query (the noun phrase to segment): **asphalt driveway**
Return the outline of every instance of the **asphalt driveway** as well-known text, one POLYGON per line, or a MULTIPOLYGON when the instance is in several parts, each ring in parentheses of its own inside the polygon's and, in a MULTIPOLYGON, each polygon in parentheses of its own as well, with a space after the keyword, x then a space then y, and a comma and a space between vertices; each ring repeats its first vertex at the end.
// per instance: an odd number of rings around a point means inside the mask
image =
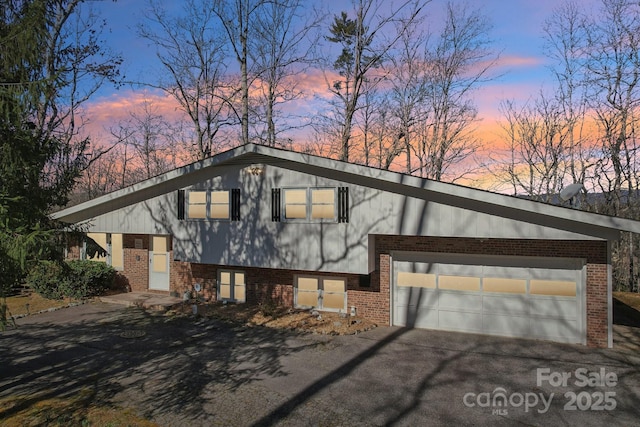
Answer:
MULTIPOLYGON (((105 304, 89 304, 21 319, 18 329, 0 334, 0 397, 38 395, 37 399, 67 396, 89 388, 96 403, 134 408, 139 414, 165 426, 204 425, 311 425, 315 426, 426 425, 637 425, 640 421, 640 353, 631 349, 605 350, 544 342, 395 328, 379 328, 359 335, 338 337, 299 334, 263 328, 234 327, 217 321, 190 318, 172 319, 138 309, 105 304)), ((0 410, 0 420, 19 408, 0 410)))

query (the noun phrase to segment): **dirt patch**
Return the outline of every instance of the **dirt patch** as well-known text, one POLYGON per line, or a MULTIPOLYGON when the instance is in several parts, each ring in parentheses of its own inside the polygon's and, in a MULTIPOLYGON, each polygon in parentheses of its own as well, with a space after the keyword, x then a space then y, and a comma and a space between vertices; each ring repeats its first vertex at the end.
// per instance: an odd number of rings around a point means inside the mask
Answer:
MULTIPOLYGON (((350 316, 344 313, 322 312, 314 310, 303 310, 282 308, 269 305, 260 305, 208 303, 197 303, 197 315, 250 326, 262 326, 300 331, 312 333, 332 335, 346 335, 355 334, 372 329, 377 326, 374 322, 357 316, 350 316)), ((166 313, 169 315, 193 315, 193 303, 178 304, 166 313)))

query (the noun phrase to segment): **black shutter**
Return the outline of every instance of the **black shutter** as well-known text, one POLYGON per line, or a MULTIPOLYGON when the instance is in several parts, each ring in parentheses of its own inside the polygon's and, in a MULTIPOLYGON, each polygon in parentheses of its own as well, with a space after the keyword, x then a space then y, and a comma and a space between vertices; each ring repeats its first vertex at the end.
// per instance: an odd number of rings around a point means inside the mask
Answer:
POLYGON ((343 223, 349 223, 349 196, 348 187, 338 187, 338 222, 343 223))
POLYGON ((240 219, 240 189, 232 189, 231 192, 231 220, 234 221, 239 221, 240 219))
POLYGON ((177 217, 180 221, 185 219, 185 190, 178 190, 177 193, 177 217))
POLYGON ((271 207, 272 213, 272 221, 277 222, 281 222, 281 189, 272 189, 271 207))

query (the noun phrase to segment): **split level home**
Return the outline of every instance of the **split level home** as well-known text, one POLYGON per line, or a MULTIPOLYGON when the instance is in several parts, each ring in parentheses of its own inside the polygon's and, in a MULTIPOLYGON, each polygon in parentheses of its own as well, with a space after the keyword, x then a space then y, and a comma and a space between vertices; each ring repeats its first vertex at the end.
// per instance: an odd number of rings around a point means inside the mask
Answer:
MULTIPOLYGON (((55 213, 55 219, 85 226, 89 237, 107 250, 106 261, 121 273, 132 291, 176 293, 180 295, 199 284, 208 300, 253 304, 270 301, 287 306, 347 313, 352 312, 381 324, 558 341, 601 347, 612 347, 612 297, 611 244, 624 231, 640 232, 640 222, 600 215, 461 186, 290 151, 248 144, 55 213)), ((69 256, 86 257, 86 241, 70 249, 69 256)))

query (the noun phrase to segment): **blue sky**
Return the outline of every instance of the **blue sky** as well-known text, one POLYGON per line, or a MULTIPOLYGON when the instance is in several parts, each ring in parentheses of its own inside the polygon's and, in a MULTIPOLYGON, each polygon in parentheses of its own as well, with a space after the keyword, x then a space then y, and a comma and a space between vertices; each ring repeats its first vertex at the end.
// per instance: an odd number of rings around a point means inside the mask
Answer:
MULTIPOLYGON (((486 125, 494 125, 498 117, 498 109, 501 101, 507 99, 524 101, 537 94, 541 87, 553 85, 548 69, 548 63, 543 54, 543 24, 560 2, 559 0, 467 0, 467 4, 481 9, 489 18, 494 27, 490 37, 494 40, 494 49, 502 55, 500 65, 493 71, 500 76, 476 92, 476 103, 479 108, 479 114, 486 125)), ((146 0, 119 0, 90 3, 106 21, 109 33, 105 35, 108 47, 124 56, 123 72, 129 80, 142 80, 154 77, 159 68, 153 47, 145 40, 139 38, 136 33, 136 26, 141 20, 146 0)), ((120 115, 113 108, 123 109, 136 104, 127 100, 141 91, 133 91, 130 86, 124 86, 118 90, 106 85, 91 102, 97 112, 92 119, 95 124, 107 122, 120 115), (110 117, 101 117, 99 111, 111 111, 110 117)), ((326 0, 321 3, 336 15, 351 3, 344 0, 326 0)), ((445 0, 433 0, 428 7, 435 23, 438 19, 438 12, 445 4, 445 0)), ((597 0, 580 0, 583 7, 595 7, 597 0)), ((168 7, 181 7, 181 2, 166 0, 168 7)))

